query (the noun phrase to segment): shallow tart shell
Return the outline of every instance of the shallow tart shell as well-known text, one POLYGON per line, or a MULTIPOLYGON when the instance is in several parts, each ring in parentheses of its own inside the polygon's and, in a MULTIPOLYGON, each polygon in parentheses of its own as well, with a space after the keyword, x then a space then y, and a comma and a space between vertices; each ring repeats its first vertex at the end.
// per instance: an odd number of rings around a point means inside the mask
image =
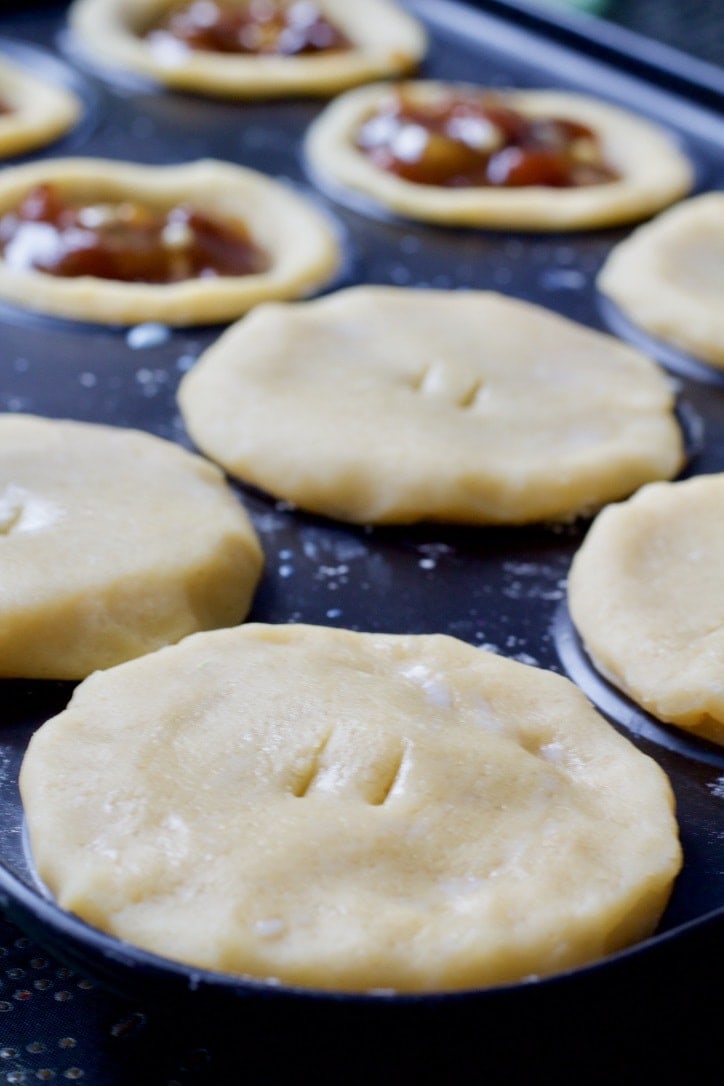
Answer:
POLYGON ((234 319, 261 301, 301 297, 325 283, 336 271, 341 260, 338 239, 330 220, 308 199, 261 172, 209 158, 178 165, 153 166, 96 158, 67 158, 7 168, 0 176, 0 215, 16 208, 31 188, 50 183, 69 201, 84 203, 130 200, 165 209, 182 202, 201 207, 210 217, 242 223, 271 260, 269 270, 253 275, 190 279, 162 285, 118 281, 89 276, 65 278, 31 270, 17 270, 0 258, 0 298, 46 314, 106 324, 133 324, 152 320, 175 326, 216 323, 234 319))
POLYGON ((292 95, 330 96, 349 87, 375 79, 407 73, 415 69, 427 50, 427 36, 422 24, 391 0, 318 0, 317 6, 353 43, 352 50, 297 56, 223 54, 209 51, 176 49, 165 55, 151 48, 139 34, 171 5, 168 0, 77 0, 69 12, 70 25, 79 43, 107 63, 151 79, 176 90, 186 90, 205 95, 235 98, 277 98, 292 95))
MULTIPOLYGON (((308 165, 314 176, 342 200, 362 201, 408 218, 450 225, 547 231, 605 227, 647 217, 687 193, 693 182, 693 171, 686 157, 662 127, 624 109, 577 92, 538 90, 493 91, 498 101, 527 117, 557 117, 577 121, 591 128, 599 139, 603 157, 619 174, 618 181, 573 188, 554 188, 534 185, 520 188, 487 187, 451 188, 413 183, 377 167, 354 143, 359 126, 397 92, 384 83, 348 91, 331 102, 308 129, 305 146, 308 165)), ((419 79, 403 84, 405 96, 415 103, 437 102, 451 92, 482 94, 487 89, 478 85, 419 79)))

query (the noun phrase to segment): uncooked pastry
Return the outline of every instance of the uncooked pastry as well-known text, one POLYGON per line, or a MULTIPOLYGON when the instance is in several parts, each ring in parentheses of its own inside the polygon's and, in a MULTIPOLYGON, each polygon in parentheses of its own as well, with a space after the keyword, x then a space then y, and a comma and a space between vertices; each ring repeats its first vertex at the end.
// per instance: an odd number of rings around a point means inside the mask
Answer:
POLYGON ((66 134, 79 120, 82 110, 81 101, 74 92, 56 82, 52 82, 4 56, 0 56, 0 102, 8 111, 0 113, 0 157, 5 158, 25 153, 43 147, 66 134))
POLYGON ((262 306, 222 334, 182 379, 177 397, 185 424, 196 446, 233 475, 303 509, 358 523, 406 523, 428 520, 468 523, 521 523, 589 515, 602 504, 628 495, 644 482, 676 475, 683 463, 682 436, 674 414, 674 397, 668 378, 653 362, 627 345, 532 304, 488 292, 357 286, 312 301, 262 306))
POLYGON ((61 906, 122 940, 192 966, 318 989, 432 991, 509 983, 585 965, 653 933, 682 862, 671 789, 663 770, 605 722, 570 680, 440 635, 380 635, 309 626, 248 624, 233 630, 195 635, 180 644, 90 678, 77 689, 68 708, 33 735, 19 780, 35 865, 61 906))
POLYGON ((176 641, 194 631, 239 623, 247 613, 262 569, 262 551, 249 517, 217 467, 171 442, 137 430, 7 413, 0 420, 0 677, 76 679, 176 641))
POLYGON ((342 257, 337 232, 329 220, 309 199, 270 177, 253 170, 211 159, 176 165, 155 166, 95 158, 61 158, 7 168, 0 173, 0 216, 15 209, 33 187, 49 183, 70 201, 100 205, 130 200, 165 209, 182 203, 200 206, 207 214, 246 226, 256 244, 269 255, 269 269, 257 274, 195 278, 168 284, 113 281, 93 276, 63 277, 11 265, 7 259, 0 259, 0 297, 47 314, 109 324, 132 324, 151 320, 178 326, 231 321, 258 303, 269 299, 299 297, 312 292, 335 275, 342 257))
POLYGON ((614 301, 633 323, 648 333, 691 353, 714 367, 724 369, 724 192, 713 192, 691 198, 643 225, 614 248, 601 269, 597 284, 602 293, 614 301))
POLYGON ((567 586, 570 615, 597 669, 646 710, 664 722, 724 745, 724 474, 712 474, 673 483, 659 483, 646 486, 626 502, 606 507, 596 518, 573 561, 567 586))
POLYGON ((316 0, 316 7, 354 43, 351 50, 292 56, 240 54, 187 50, 182 47, 154 49, 142 35, 156 17, 172 6, 169 0, 75 0, 69 11, 70 26, 77 39, 96 63, 99 59, 119 69, 143 75, 169 87, 205 95, 236 98, 276 98, 295 95, 331 96, 349 87, 370 80, 409 73, 418 66, 427 49, 427 36, 422 24, 392 0, 316 0))
POLYGON ((456 188, 412 182, 379 167, 354 143, 361 124, 398 95, 399 87, 379 83, 349 91, 329 103, 308 129, 305 142, 306 156, 313 178, 334 195, 368 209, 391 211, 409 219, 426 220, 451 225, 553 231, 604 227, 646 217, 689 192, 693 179, 692 166, 675 141, 662 127, 620 107, 581 94, 536 89, 503 91, 463 84, 420 80, 403 83, 404 96, 416 103, 439 102, 452 93, 493 94, 496 100, 527 118, 561 118, 583 123, 597 135, 604 158, 619 174, 618 180, 578 187, 559 188, 536 185, 513 187, 473 186, 456 188))

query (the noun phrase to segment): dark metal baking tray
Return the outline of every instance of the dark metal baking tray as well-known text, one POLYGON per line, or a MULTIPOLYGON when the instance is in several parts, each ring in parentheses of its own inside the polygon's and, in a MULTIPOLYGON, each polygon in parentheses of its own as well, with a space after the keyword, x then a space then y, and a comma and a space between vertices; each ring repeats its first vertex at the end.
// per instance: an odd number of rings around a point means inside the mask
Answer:
MULTIPOLYGON (((264 1055, 267 1077, 313 1063, 315 1077, 341 1081, 459 1081, 498 1068, 496 1081, 519 1082, 542 1066, 570 1073, 585 1060, 587 1081, 630 1081, 643 1051, 646 1068, 683 1066, 707 1082, 724 935, 724 754, 716 747, 683 739, 625 702, 590 669, 565 612, 565 584, 570 561, 586 532, 585 521, 563 527, 367 529, 343 525, 289 510, 259 492, 235 486, 257 527, 267 557, 266 570, 250 618, 270 622, 300 621, 378 631, 445 632, 519 660, 570 675, 635 744, 658 760, 670 776, 677 800, 686 863, 659 929, 651 939, 590 967, 523 985, 442 995, 386 997, 338 995, 284 989, 188 969, 118 943, 59 910, 37 887, 25 850, 16 775, 28 740, 38 725, 65 706, 73 688, 69 683, 0 681, 0 905, 42 945, 112 989, 209 1026, 232 1022, 246 1051, 264 1055)), ((585 324, 641 342, 673 375, 690 429, 699 435, 687 473, 724 471, 724 375, 636 334, 595 293, 594 278, 606 254, 631 228, 547 235, 440 228, 363 215, 316 193, 304 169, 300 138, 323 103, 309 100, 233 103, 165 92, 139 80, 113 78, 83 65, 64 28, 65 5, 9 10, 0 22, 0 51, 42 68, 48 56, 55 74, 77 88, 88 107, 78 130, 30 158, 84 154, 162 164, 209 155, 249 165, 286 180, 324 205, 343 228, 350 258, 343 281, 494 289, 547 306, 585 324)), ((421 74, 493 85, 579 89, 634 108, 672 130, 696 164, 696 192, 724 187, 724 128, 716 73, 695 63, 662 64, 633 47, 634 35, 590 34, 588 21, 542 15, 533 5, 416 0, 408 5, 429 27, 433 46, 421 74)), ((5 306, 0 312, 0 409, 139 427, 190 446, 174 401, 179 379, 221 328, 95 327, 36 316, 5 306)))

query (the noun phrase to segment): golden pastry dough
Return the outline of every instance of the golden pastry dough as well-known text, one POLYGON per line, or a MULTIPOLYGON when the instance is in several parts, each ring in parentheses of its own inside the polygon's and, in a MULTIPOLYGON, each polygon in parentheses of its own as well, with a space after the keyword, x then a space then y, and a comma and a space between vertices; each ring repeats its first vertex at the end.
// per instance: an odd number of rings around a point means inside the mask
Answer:
POLYGON ((724 745, 724 474, 696 476, 683 482, 650 484, 624 503, 607 507, 594 522, 571 566, 568 588, 570 614, 596 667, 635 701, 658 719, 724 745))
POLYGON ((178 165, 152 166, 95 158, 66 158, 6 168, 0 175, 0 216, 15 209, 32 188, 51 183, 66 199, 91 204, 137 201, 165 209, 183 203, 194 205, 223 222, 240 222, 271 261, 268 270, 249 275, 194 278, 167 284, 126 282, 92 276, 63 277, 13 265, 6 259, 0 259, 0 297, 43 313, 99 323, 124 324, 157 321, 176 326, 232 321, 262 300, 303 296, 324 284, 336 273, 342 257, 336 230, 313 203, 281 183, 253 170, 211 159, 178 165))
POLYGON ((558 675, 494 655, 447 636, 379 635, 318 627, 249 625, 190 637, 181 644, 91 677, 77 689, 67 709, 34 733, 21 768, 20 783, 36 870, 62 906, 126 942, 196 967, 322 989, 431 991, 503 984, 585 965, 653 933, 682 862, 671 789, 663 770, 605 722, 572 683, 558 675))
POLYGON ((669 379, 653 362, 624 344, 537 306, 489 292, 357 286, 305 303, 261 306, 224 333, 181 380, 177 399, 187 428, 196 445, 231 474, 301 508, 343 520, 364 523, 406 523, 429 520, 469 523, 520 523, 587 516, 604 503, 627 495, 645 482, 678 474, 684 457, 669 379))
POLYGON ((614 301, 624 314, 646 332, 691 353, 714 367, 724 369, 724 192, 713 192, 689 199, 642 226, 613 249, 600 271, 597 283, 602 293, 614 301))
POLYGON ((143 432, 80 422, 7 414, 0 417, 0 677, 74 679, 156 649, 198 630, 239 623, 248 611, 262 568, 262 550, 247 514, 216 467, 172 443, 143 432))
POLYGON ((423 26, 399 5, 388 0, 316 0, 316 7, 351 40, 352 48, 338 52, 322 52, 311 55, 284 56, 190 51, 181 46, 154 49, 142 36, 153 19, 172 6, 170 0, 75 0, 69 11, 70 25, 77 39, 93 56, 118 68, 146 76, 168 87, 204 95, 237 98, 271 98, 296 95, 330 96, 353 85, 380 78, 408 73, 416 68, 427 50, 427 36, 423 26))
POLYGON ((69 89, 39 76, 4 56, 0 56, 0 103, 8 112, 0 112, 0 157, 4 158, 29 152, 45 146, 66 134, 79 121, 82 111, 82 104, 77 95, 69 89))
POLYGON ((361 124, 398 94, 398 88, 381 83, 349 91, 329 103, 309 128, 305 142, 306 156, 313 178, 342 200, 350 200, 362 207, 391 211, 404 217, 450 225, 553 231, 603 227, 643 218, 688 193, 693 181, 693 170, 686 156, 663 128, 628 111, 584 95, 560 91, 538 90, 493 91, 467 84, 418 80, 402 84, 406 98, 417 103, 439 102, 453 92, 493 94, 499 102, 528 118, 561 118, 579 122, 593 130, 598 137, 605 160, 618 171, 619 179, 599 184, 561 188, 532 185, 516 187, 475 186, 452 188, 439 185, 414 183, 379 167, 354 143, 361 124))

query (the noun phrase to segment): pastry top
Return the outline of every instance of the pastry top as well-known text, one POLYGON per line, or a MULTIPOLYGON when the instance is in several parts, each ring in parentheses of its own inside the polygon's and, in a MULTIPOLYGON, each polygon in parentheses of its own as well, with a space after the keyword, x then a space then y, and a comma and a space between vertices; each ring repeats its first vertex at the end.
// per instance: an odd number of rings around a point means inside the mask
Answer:
POLYGON ((693 167, 672 136, 659 125, 621 107, 578 93, 548 90, 494 90, 477 85, 429 80, 411 80, 398 85, 376 84, 347 91, 328 104, 308 129, 304 147, 310 171, 317 182, 338 198, 362 209, 392 212, 408 219, 451 225, 548 231, 600 228, 643 218, 687 194, 693 183, 693 167))
POLYGON ((337 229, 308 197, 258 171, 216 160, 156 166, 96 158, 64 158, 6 168, 0 175, 0 297, 48 314, 99 323, 131 324, 154 320, 178 326, 230 321, 264 300, 303 297, 334 277, 342 261, 337 229), (212 266, 197 272, 192 258, 188 272, 173 267, 214 228, 233 257, 236 247, 257 261, 220 270, 212 266), (122 248, 123 236, 135 230, 129 250, 140 247, 142 267, 120 277, 115 265, 105 266, 110 251, 122 248), (170 278, 143 281, 144 263, 153 268, 165 253, 170 278), (160 218, 158 237, 148 233, 146 219, 160 218))
POLYGON ((0 54, 0 157, 5 158, 25 153, 43 147, 66 134, 80 119, 83 107, 80 99, 73 91, 57 82, 51 81, 0 54))
POLYGON ((136 430, 17 414, 0 414, 0 677, 79 679, 97 668, 110 666, 177 640, 194 631, 238 623, 246 616, 262 569, 263 553, 248 515, 218 468, 170 441, 136 430))
POLYGON ((671 790, 664 772, 603 720, 569 680, 439 635, 379 635, 319 627, 250 625, 193 636, 170 648, 94 676, 78 687, 67 709, 35 732, 22 766, 21 787, 36 869, 62 906, 125 941, 192 966, 291 985, 350 991, 437 991, 510 983, 586 964, 652 933, 682 862, 671 790))
POLYGON ((718 369, 724 368, 724 192, 710 192, 684 201, 641 226, 613 249, 599 273, 597 286, 638 326, 648 333, 684 350, 718 369))
POLYGON ((75 0, 69 11, 69 23, 80 44, 98 61, 150 78, 171 88, 212 96, 236 98, 276 98, 288 96, 331 96, 355 84, 414 71, 427 51, 427 35, 422 24, 394 0, 303 0, 271 0, 257 17, 247 0, 208 0, 199 19, 195 19, 192 4, 165 0, 75 0), (180 11, 169 24, 167 16, 180 11), (321 21, 322 32, 314 33, 321 21))
POLYGON ((606 507, 597 517, 572 562, 568 586, 569 610, 586 648, 597 668, 635 701, 658 719, 724 745, 724 486, 724 473, 701 475, 673 483, 663 482, 648 485, 627 501, 606 507))
POLYGON ((684 460, 682 436, 674 414, 674 398, 668 377, 643 355, 613 339, 539 307, 490 292, 358 286, 303 303, 262 306, 222 334, 181 381, 177 397, 186 427, 197 446, 234 476, 309 511, 359 523, 407 523, 430 520, 477 524, 563 520, 590 514, 607 501, 628 495, 645 481, 676 476, 684 460))

